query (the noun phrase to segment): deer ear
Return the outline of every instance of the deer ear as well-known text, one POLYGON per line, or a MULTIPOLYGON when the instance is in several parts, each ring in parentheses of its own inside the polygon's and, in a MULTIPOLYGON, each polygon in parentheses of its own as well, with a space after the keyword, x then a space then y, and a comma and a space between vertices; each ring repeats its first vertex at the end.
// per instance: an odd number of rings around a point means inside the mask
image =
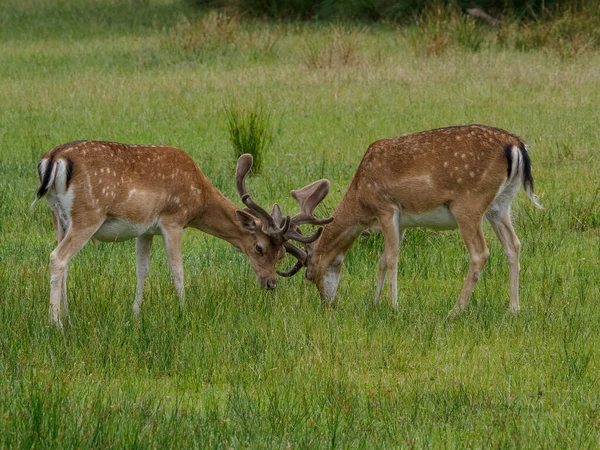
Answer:
POLYGON ((258 229, 258 226, 252 215, 242 210, 236 210, 236 215, 240 223, 243 228, 251 233, 255 233, 258 229))

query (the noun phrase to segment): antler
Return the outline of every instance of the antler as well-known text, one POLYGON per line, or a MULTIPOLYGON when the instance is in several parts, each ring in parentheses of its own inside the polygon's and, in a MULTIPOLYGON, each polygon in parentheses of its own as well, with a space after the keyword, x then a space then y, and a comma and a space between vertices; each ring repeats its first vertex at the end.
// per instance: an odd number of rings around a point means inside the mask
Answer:
MULTIPOLYGON (((291 220, 289 230, 283 235, 287 239, 292 239, 304 244, 309 244, 315 242, 322 234, 323 228, 319 227, 313 235, 307 236, 303 235, 298 225, 304 224, 325 225, 333 221, 333 217, 322 219, 318 219, 314 217, 314 211, 317 205, 325 198, 328 193, 330 188, 330 184, 328 180, 319 180, 299 190, 295 190, 291 191, 291 195, 298 203, 300 207, 300 213, 294 216, 291 220)), ((298 259, 295 265, 288 271, 281 271, 277 270, 278 275, 286 277, 290 277, 296 274, 307 262, 307 253, 287 241, 284 245, 286 252, 298 259)))
POLYGON ((291 191, 291 195, 298 203, 300 207, 300 213, 295 215, 291 220, 291 225, 288 231, 283 235, 287 239, 292 239, 302 243, 311 243, 317 240, 324 229, 320 228, 311 236, 303 236, 298 227, 298 226, 304 224, 325 225, 333 221, 333 217, 322 219, 318 219, 314 217, 314 211, 316 207, 328 194, 330 187, 330 182, 324 179, 315 182, 299 190, 295 190, 291 191))
POLYGON ((272 214, 269 213, 253 201, 247 190, 245 183, 245 178, 253 164, 253 157, 249 154, 242 154, 238 160, 236 171, 236 187, 242 201, 252 213, 256 215, 262 221, 263 225, 262 229, 264 233, 271 235, 285 235, 289 229, 291 221, 289 216, 282 218, 280 207, 275 203, 272 214))
POLYGON ((291 193, 292 197, 299 203, 301 212, 292 218, 292 223, 298 225, 308 223, 316 225, 325 225, 331 223, 333 220, 333 216, 325 219, 318 219, 314 217, 314 211, 317 205, 329 194, 330 184, 329 180, 324 179, 312 183, 305 187, 299 190, 292 190, 291 193))
POLYGON ((286 252, 297 258, 298 260, 294 266, 288 271, 283 271, 277 270, 277 274, 284 277, 290 277, 296 274, 306 263, 307 254, 294 245, 288 242, 287 241, 284 245, 286 252))

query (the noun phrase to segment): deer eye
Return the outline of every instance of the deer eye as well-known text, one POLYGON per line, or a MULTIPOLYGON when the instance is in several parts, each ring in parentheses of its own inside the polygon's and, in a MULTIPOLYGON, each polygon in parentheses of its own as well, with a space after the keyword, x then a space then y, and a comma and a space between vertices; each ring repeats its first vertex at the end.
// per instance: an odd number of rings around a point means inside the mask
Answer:
POLYGON ((264 250, 263 251, 263 247, 259 244, 257 244, 255 248, 256 252, 262 255, 264 250))

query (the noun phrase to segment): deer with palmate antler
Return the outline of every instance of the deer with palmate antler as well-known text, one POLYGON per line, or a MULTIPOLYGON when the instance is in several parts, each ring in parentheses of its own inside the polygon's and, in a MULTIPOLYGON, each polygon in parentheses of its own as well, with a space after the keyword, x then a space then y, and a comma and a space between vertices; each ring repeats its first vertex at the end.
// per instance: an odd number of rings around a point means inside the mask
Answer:
POLYGON ((522 139, 503 130, 481 125, 470 125, 437 129, 378 141, 370 145, 348 188, 333 214, 335 221, 324 228, 321 238, 315 244, 307 244, 304 251, 287 242, 285 249, 299 260, 289 272, 277 272, 284 276, 292 276, 303 266, 307 266, 306 277, 317 285, 322 301, 329 304, 335 301, 343 259, 349 248, 364 229, 381 229, 384 237, 384 250, 379 262, 379 276, 374 300, 379 303, 386 276, 389 280, 391 304, 397 309, 397 271, 399 247, 407 228, 424 227, 442 230, 458 228, 470 255, 469 271, 457 301, 449 316, 453 316, 465 309, 489 255, 482 229, 483 216, 487 218, 503 246, 508 260, 510 275, 510 312, 519 312, 519 257, 521 245, 514 231, 510 211, 511 202, 521 185, 535 206, 541 208, 534 194, 530 160, 525 143, 522 139))
MULTIPOLYGON (((246 188, 245 178, 252 166, 252 156, 246 153, 238 159, 236 175, 237 191, 246 207, 241 210, 212 185, 190 156, 178 148, 165 146, 133 145, 94 141, 76 141, 56 147, 45 154, 37 165, 40 184, 36 201, 45 196, 52 211, 53 224, 58 245, 50 256, 50 320, 60 326, 68 314, 66 289, 67 267, 70 260, 90 239, 113 242, 136 238, 137 284, 133 309, 135 316, 139 315, 145 282, 148 272, 152 242, 155 235, 162 235, 171 272, 180 302, 184 300, 184 282, 181 243, 184 228, 193 227, 225 240, 246 254, 262 286, 272 290, 276 285, 275 265, 285 254, 283 246, 288 239, 298 238, 302 242, 313 242, 320 236, 320 231, 309 238, 295 233, 290 216, 283 217, 279 206, 275 203, 271 215, 253 201, 246 188)), ((328 188, 330 182, 322 180, 310 185, 328 188)))

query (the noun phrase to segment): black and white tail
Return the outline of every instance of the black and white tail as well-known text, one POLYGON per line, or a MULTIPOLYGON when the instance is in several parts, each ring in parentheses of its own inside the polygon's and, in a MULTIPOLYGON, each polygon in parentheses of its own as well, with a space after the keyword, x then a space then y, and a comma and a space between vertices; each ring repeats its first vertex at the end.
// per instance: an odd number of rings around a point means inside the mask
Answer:
POLYGON ((40 185, 36 195, 36 198, 30 207, 33 207, 38 200, 45 196, 48 191, 53 187, 62 192, 67 191, 73 171, 73 162, 69 159, 57 158, 59 159, 50 158, 40 160, 37 168, 40 185))
POLYGON ((507 145, 505 149, 505 154, 508 161, 508 177, 509 181, 513 179, 517 176, 520 176, 522 185, 525 192, 535 206, 540 209, 544 209, 542 205, 539 203, 538 198, 534 193, 534 181, 531 171, 532 167, 531 160, 528 153, 526 144, 522 142, 519 147, 512 145, 507 145))

